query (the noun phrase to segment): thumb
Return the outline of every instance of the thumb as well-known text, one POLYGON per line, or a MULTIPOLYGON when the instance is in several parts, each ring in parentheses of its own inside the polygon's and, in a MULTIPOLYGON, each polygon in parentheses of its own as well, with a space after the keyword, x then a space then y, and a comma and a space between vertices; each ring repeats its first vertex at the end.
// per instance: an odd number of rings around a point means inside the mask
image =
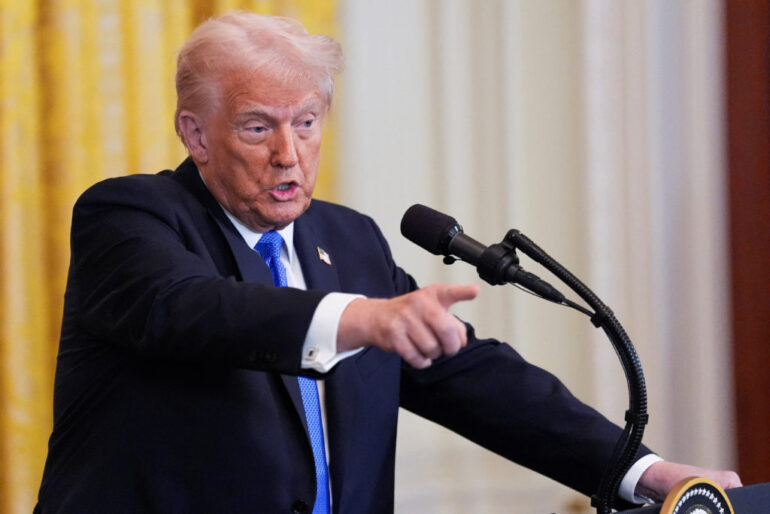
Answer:
POLYGON ((437 297, 439 302, 444 308, 448 308, 455 303, 461 301, 466 301, 474 299, 478 294, 479 290, 479 286, 475 284, 466 285, 454 284, 443 284, 438 286, 437 297))

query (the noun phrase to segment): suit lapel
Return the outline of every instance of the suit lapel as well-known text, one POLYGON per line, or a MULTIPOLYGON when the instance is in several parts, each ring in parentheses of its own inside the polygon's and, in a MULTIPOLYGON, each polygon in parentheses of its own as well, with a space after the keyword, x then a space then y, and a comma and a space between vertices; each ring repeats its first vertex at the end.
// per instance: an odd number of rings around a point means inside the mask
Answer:
MULTIPOLYGON (((175 173, 182 182, 197 198, 206 209, 208 214, 216 223, 223 234, 237 266, 237 272, 244 282, 260 283, 268 285, 274 285, 272 275, 267 265, 257 252, 249 248, 237 230, 232 224, 216 200, 205 186, 194 163, 188 158, 180 166, 175 173)), ((298 382, 295 376, 278 375, 285 386, 295 410, 307 434, 307 425, 298 382)))
POLYGON ((217 204, 216 210, 222 215, 217 215, 212 208, 209 213, 215 220, 224 234, 237 265, 242 279, 246 282, 260 283, 268 285, 273 285, 273 280, 271 272, 266 264, 256 251, 248 247, 243 239, 226 216, 217 204))
POLYGON ((310 209, 295 221, 294 232, 294 244, 302 269, 307 288, 322 291, 340 291, 340 285, 338 271, 334 263, 334 256, 329 251, 330 247, 325 239, 325 232, 322 222, 312 215, 314 210, 310 209))

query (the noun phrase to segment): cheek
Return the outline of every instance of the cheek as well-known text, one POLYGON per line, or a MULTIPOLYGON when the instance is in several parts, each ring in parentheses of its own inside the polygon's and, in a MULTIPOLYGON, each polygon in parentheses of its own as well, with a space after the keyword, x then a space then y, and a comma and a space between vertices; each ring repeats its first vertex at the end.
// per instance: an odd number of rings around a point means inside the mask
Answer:
POLYGON ((303 186, 303 190, 307 198, 312 197, 315 187, 316 183, 317 173, 311 175, 307 173, 305 183, 303 186))
POLYGON ((233 181, 243 189, 260 189, 262 184, 269 173, 269 158, 262 152, 258 150, 253 151, 237 152, 232 152, 230 160, 230 172, 233 176, 233 181))
POLYGON ((312 188, 315 183, 317 178, 320 159, 320 137, 318 142, 310 142, 304 147, 301 162, 301 166, 307 184, 312 188))

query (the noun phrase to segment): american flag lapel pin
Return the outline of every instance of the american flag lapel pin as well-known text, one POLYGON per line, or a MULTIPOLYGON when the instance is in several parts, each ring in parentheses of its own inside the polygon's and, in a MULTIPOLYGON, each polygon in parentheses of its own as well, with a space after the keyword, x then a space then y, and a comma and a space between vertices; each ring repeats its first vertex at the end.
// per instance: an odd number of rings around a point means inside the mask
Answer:
POLYGON ((317 251, 319 259, 326 264, 330 266, 332 265, 331 261, 330 256, 324 249, 319 246, 317 246, 317 251))

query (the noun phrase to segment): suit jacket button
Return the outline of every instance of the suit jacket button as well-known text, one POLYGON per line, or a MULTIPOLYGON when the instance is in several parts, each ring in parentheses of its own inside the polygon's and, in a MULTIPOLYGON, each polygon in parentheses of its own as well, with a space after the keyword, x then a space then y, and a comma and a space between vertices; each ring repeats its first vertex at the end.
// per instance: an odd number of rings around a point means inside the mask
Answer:
POLYGON ((310 508, 306 501, 298 500, 293 503, 292 508, 292 514, 306 514, 310 512, 310 508))

